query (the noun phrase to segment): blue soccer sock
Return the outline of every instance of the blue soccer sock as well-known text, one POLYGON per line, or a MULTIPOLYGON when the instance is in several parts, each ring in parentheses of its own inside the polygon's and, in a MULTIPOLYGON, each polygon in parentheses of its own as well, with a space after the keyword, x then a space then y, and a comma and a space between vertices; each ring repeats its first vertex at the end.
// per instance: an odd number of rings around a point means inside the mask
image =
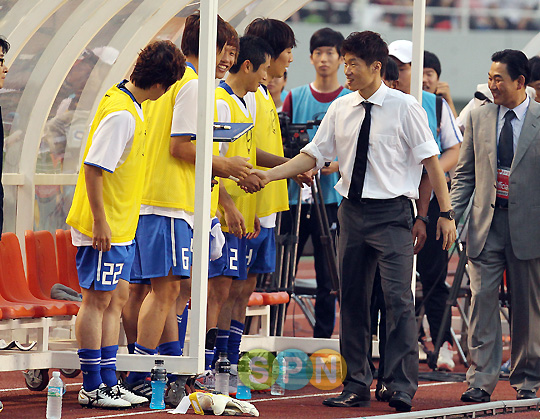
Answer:
POLYGON ((244 329, 244 324, 236 320, 231 320, 230 335, 228 341, 228 349, 227 347, 228 354, 228 358, 231 364, 238 364, 239 358, 239 354, 241 341, 244 329))
MULTIPOLYGON (((177 356, 182 356, 182 350, 180 346, 180 341, 170 341, 172 342, 167 342, 159 345, 157 349, 160 355, 177 356)), ((167 374, 168 380, 170 382, 175 382, 178 376, 173 374, 167 374)))
MULTIPOLYGON (((130 384, 132 384, 145 379, 145 378, 150 376, 150 372, 133 372, 133 371, 128 374, 127 381, 130 384)), ((154 349, 150 349, 135 343, 135 354, 140 355, 156 355, 158 350, 154 349)))
POLYGON ((81 370, 83 374, 83 388, 87 391, 92 391, 98 388, 102 382, 100 373, 101 351, 100 349, 79 349, 77 352, 80 360, 81 370))
POLYGON ((134 354, 135 352, 135 343, 128 343, 127 345, 127 349, 129 354, 134 354))
POLYGON ((214 357, 214 349, 210 350, 209 349, 205 349, 205 370, 209 370, 212 369, 212 364, 214 357))
POLYGON ((218 329, 218 331, 216 341, 214 357, 212 363, 212 368, 215 364, 215 363, 219 358, 220 351, 221 352, 227 352, 228 350, 228 343, 230 332, 229 330, 218 329))
POLYGON ((107 386, 112 387, 118 383, 116 375, 116 357, 118 349, 118 345, 111 345, 113 346, 101 347, 101 362, 100 364, 101 368, 100 373, 103 384, 104 382, 107 386))
POLYGON ((181 354, 183 354, 183 349, 184 347, 186 334, 188 318, 188 310, 189 302, 184 309, 183 313, 181 315, 177 315, 178 330, 179 342, 180 342, 181 354))

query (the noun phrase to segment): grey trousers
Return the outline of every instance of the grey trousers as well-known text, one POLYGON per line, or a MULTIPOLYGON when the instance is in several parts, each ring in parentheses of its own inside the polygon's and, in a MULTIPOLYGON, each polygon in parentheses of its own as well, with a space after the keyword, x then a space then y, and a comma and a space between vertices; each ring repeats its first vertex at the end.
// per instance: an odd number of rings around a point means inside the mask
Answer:
POLYGON ((354 202, 344 199, 338 211, 338 218, 340 223, 339 250, 341 307, 340 318, 340 348, 347 367, 344 390, 359 394, 367 394, 373 378, 369 366, 368 359, 371 337, 370 304, 375 271, 378 263, 380 268, 381 282, 387 310, 387 339, 384 378, 385 383, 391 391, 403 391, 413 397, 418 387, 418 350, 413 298, 411 288, 413 257, 413 246, 411 233, 412 221, 409 201, 405 198, 397 198, 393 200, 367 200, 363 202, 354 202))
POLYGON ((469 258, 469 269, 472 295, 470 315, 470 325, 468 341, 472 363, 467 373, 467 381, 470 387, 480 388, 492 394, 498 380, 502 358, 502 336, 499 309, 499 288, 506 268, 507 284, 511 293, 512 318, 511 323, 511 348, 512 370, 510 376, 510 383, 517 390, 537 390, 540 386, 540 259, 520 260, 513 253, 508 222, 508 210, 496 209, 484 248, 478 258, 469 258))

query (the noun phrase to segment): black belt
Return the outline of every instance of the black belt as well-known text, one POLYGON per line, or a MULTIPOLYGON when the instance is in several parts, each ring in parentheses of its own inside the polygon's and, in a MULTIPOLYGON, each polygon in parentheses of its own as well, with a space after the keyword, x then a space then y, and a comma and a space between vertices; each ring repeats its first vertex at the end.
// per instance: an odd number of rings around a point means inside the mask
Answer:
POLYGON ((385 204, 393 203, 401 201, 409 200, 410 199, 403 195, 397 197, 389 199, 383 199, 361 198, 345 198, 348 199, 351 203, 370 204, 380 204, 387 203, 385 204))

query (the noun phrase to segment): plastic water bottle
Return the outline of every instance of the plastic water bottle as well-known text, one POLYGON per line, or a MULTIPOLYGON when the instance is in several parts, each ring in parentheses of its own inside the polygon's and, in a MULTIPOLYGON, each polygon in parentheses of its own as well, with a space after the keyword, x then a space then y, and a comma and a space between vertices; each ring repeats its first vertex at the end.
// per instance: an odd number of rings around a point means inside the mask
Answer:
POLYGON ((62 398, 64 391, 64 384, 60 377, 60 371, 53 371, 51 380, 50 380, 48 385, 47 404, 46 419, 61 419, 62 403, 62 398))
POLYGON ((272 368, 273 369, 272 373, 275 380, 271 387, 271 395, 281 396, 285 395, 285 386, 288 380, 287 367, 287 362, 285 357, 281 357, 277 356, 274 361, 272 368))
POLYGON ((229 360, 227 358, 227 352, 219 352, 219 358, 215 365, 215 391, 221 394, 229 396, 229 389, 230 367, 231 365, 229 360))
POLYGON ((240 400, 251 400, 251 389, 249 386, 249 379, 251 372, 249 363, 250 361, 248 357, 242 357, 239 362, 238 366, 237 385, 236 398, 240 400))
POLYGON ((165 409, 165 404, 164 399, 167 382, 167 373, 164 367, 164 360, 155 360, 155 365, 152 369, 151 374, 151 379, 152 395, 150 405, 149 407, 156 410, 165 409))

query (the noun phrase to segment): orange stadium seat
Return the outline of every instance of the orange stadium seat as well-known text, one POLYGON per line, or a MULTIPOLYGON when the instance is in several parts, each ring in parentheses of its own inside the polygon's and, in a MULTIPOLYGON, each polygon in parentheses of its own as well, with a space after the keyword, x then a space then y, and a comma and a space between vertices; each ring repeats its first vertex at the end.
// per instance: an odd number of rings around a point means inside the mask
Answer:
POLYGON ((58 277, 61 283, 75 290, 79 293, 81 292, 80 286, 79 284, 75 257, 78 249, 72 244, 71 237, 71 231, 59 229, 56 232, 56 243, 57 255, 58 277))
POLYGON ((81 292, 81 288, 79 284, 79 276, 77 273, 77 265, 75 261, 75 257, 77 254, 77 249, 71 242, 71 230, 56 230, 56 255, 58 266, 58 278, 61 283, 80 293, 81 292))
POLYGON ((262 297, 261 293, 255 292, 254 292, 250 295, 250 296, 248 304, 248 307, 253 306, 260 306, 264 305, 263 295, 262 297))
MULTIPOLYGON (((27 268, 27 278, 30 291, 34 297, 43 300, 62 301, 60 300, 52 300, 50 296, 50 292, 53 285, 59 283, 56 261, 56 255, 53 235, 48 231, 35 231, 27 230, 25 233, 25 241, 27 268)), ((78 302, 66 301, 67 314, 72 315, 77 315, 80 305, 78 302)))
POLYGON ((2 319, 5 320, 23 318, 27 318, 38 317, 34 306, 29 304, 22 304, 10 302, 6 300, 0 294, 0 309, 2 312, 2 319))
POLYGON ((19 241, 16 235, 12 233, 4 233, 0 242, 0 294, 8 301, 25 305, 29 304, 35 307, 35 316, 40 317, 46 317, 64 315, 68 314, 67 304, 56 300, 42 300, 34 297, 30 291, 25 275, 19 241))
POLYGON ((289 294, 285 291, 280 291, 282 292, 273 292, 261 293, 263 300, 264 305, 274 305, 285 304, 289 302, 290 298, 289 294))

